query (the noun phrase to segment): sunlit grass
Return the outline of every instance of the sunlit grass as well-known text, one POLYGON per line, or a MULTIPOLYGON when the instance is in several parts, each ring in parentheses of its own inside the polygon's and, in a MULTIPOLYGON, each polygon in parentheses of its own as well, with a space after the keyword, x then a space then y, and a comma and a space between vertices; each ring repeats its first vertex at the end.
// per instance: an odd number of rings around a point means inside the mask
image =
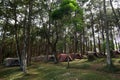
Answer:
MULTIPOLYGON (((30 66, 28 68, 28 73, 26 74, 22 74, 24 73, 20 71, 18 67, 13 67, 7 68, 9 67, 4 67, 0 66, 0 80, 2 79, 3 80, 120 80, 120 74, 108 73, 97 70, 95 69, 98 69, 93 67, 103 68, 101 67, 104 67, 100 64, 103 64, 104 59, 100 59, 92 62, 87 61, 87 59, 83 59, 81 60, 77 60, 70 62, 70 68, 66 69, 67 63, 65 62, 57 64, 49 63, 34 63, 30 66)), ((117 60, 116 62, 118 62, 117 60)))

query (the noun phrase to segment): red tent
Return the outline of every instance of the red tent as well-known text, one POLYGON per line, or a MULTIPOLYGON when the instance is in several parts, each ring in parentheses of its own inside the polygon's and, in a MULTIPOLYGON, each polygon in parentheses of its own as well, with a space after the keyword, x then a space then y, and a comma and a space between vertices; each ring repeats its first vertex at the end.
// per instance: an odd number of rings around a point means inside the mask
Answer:
POLYGON ((68 59, 69 57, 69 61, 73 61, 72 60, 71 56, 69 56, 66 54, 61 54, 58 56, 58 60, 61 62, 66 62, 68 59))

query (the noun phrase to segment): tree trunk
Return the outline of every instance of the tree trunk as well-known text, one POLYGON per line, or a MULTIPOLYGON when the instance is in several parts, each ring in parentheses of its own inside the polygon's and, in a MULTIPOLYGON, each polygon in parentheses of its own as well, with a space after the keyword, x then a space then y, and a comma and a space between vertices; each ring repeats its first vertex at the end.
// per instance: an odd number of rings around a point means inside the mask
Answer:
MULTIPOLYGON (((77 34, 76 29, 74 32, 74 56, 77 52, 78 50, 77 47, 78 49, 78 45, 77 34)), ((75 57, 72 58, 75 59, 75 57)))
POLYGON ((14 27, 15 35, 16 47, 16 53, 18 57, 20 65, 20 69, 22 69, 22 64, 20 51, 19 41, 18 34, 18 30, 17 26, 18 28, 17 23, 17 13, 16 9, 17 7, 14 1, 14 18, 15 22, 14 27))
POLYGON ((83 50, 82 52, 82 35, 80 33, 80 45, 79 43, 80 47, 80 51, 82 55, 83 50))
POLYGON ((30 42, 31 42, 30 33, 31 22, 32 10, 33 7, 32 3, 33 5, 33 0, 29 0, 29 7, 28 20, 27 33, 27 56, 28 54, 27 60, 27 64, 31 64, 31 54, 30 49, 31 51, 30 42))
POLYGON ((69 57, 69 47, 67 43, 66 44, 66 48, 67 60, 67 67, 68 69, 70 67, 69 60, 70 62, 69 57))
POLYGON ((113 45, 113 51, 115 49, 114 45, 114 41, 112 32, 112 28, 110 31, 110 38, 113 45))
MULTIPOLYGON (((102 42, 106 41, 105 40, 104 33, 104 26, 102 26, 102 33, 101 31, 102 35, 102 42)), ((103 50, 103 54, 105 55, 105 47, 103 50)))
POLYGON ((27 71, 27 37, 28 39, 27 34, 26 20, 27 11, 27 7, 26 6, 25 12, 25 16, 23 26, 23 40, 24 38, 23 43, 23 48, 21 56, 22 62, 22 70, 26 75, 27 71))
POLYGON ((82 43, 83 46, 82 47, 82 53, 84 56, 85 52, 85 41, 84 43, 85 37, 85 30, 83 28, 83 36, 82 40, 83 38, 82 43))
POLYGON ((58 63, 57 54, 56 49, 56 45, 55 43, 52 47, 52 52, 54 56, 54 62, 55 64, 58 63))
POLYGON ((22 69, 25 74, 27 73, 27 37, 26 26, 24 26, 24 34, 23 32, 24 37, 23 48, 22 56, 22 60, 23 66, 22 64, 22 69))
POLYGON ((101 49, 101 43, 100 38, 98 33, 98 41, 99 53, 102 54, 101 49))
POLYGON ((92 33, 94 46, 94 49, 93 49, 96 54, 96 47, 95 36, 94 27, 93 23, 94 25, 93 18, 93 14, 91 10, 90 9, 91 15, 91 23, 92 33))
POLYGON ((1 46, 0 59, 0 63, 3 63, 4 56, 5 52, 4 54, 5 50, 4 52, 5 45, 4 47, 5 43, 4 40, 5 42, 5 38, 6 30, 4 29, 5 25, 3 28, 3 34, 2 39, 1 46))
POLYGON ((107 64, 108 68, 111 68, 112 66, 112 62, 110 52, 109 38, 109 30, 107 17, 106 6, 106 0, 103 0, 103 4, 104 16, 104 23, 105 27, 106 39, 106 44, 107 58, 107 64))

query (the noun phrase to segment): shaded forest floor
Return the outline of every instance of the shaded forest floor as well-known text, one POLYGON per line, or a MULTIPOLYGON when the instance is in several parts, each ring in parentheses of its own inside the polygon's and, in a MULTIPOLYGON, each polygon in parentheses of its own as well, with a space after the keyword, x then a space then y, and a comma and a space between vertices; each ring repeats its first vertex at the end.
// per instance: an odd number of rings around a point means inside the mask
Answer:
MULTIPOLYGON (((56 64, 50 63, 52 62, 46 63, 36 62, 32 63, 32 65, 28 67, 28 74, 24 75, 19 69, 19 67, 8 67, 0 66, 0 80, 120 80, 120 71, 117 71, 113 73, 107 72, 104 71, 103 68, 105 65, 106 59, 101 58, 103 59, 98 59, 92 62, 88 62, 87 59, 84 59, 72 61, 70 63, 70 67, 69 69, 65 68, 67 67, 67 63, 66 62, 58 63, 60 64, 56 64)), ((113 59, 114 64, 119 68, 120 68, 120 59, 113 59)))

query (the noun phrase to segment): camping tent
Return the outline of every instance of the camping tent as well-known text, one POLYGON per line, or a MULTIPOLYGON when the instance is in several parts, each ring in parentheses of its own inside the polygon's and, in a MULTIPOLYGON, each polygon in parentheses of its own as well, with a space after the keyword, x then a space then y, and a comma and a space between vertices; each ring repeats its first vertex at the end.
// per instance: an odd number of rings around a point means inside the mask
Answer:
POLYGON ((66 54, 61 54, 58 56, 58 60, 61 62, 66 62, 68 59, 69 57, 69 61, 73 61, 72 60, 71 56, 69 56, 66 54))
POLYGON ((82 59, 82 55, 81 55, 77 53, 76 54, 73 53, 69 55, 74 59, 82 59))
POLYGON ((75 58, 78 59, 82 59, 82 55, 80 54, 75 54, 75 58))
POLYGON ((5 66, 16 66, 20 65, 19 60, 18 58, 6 58, 4 61, 5 66))
POLYGON ((48 55, 48 61, 54 61, 55 60, 55 56, 53 55, 48 55))

